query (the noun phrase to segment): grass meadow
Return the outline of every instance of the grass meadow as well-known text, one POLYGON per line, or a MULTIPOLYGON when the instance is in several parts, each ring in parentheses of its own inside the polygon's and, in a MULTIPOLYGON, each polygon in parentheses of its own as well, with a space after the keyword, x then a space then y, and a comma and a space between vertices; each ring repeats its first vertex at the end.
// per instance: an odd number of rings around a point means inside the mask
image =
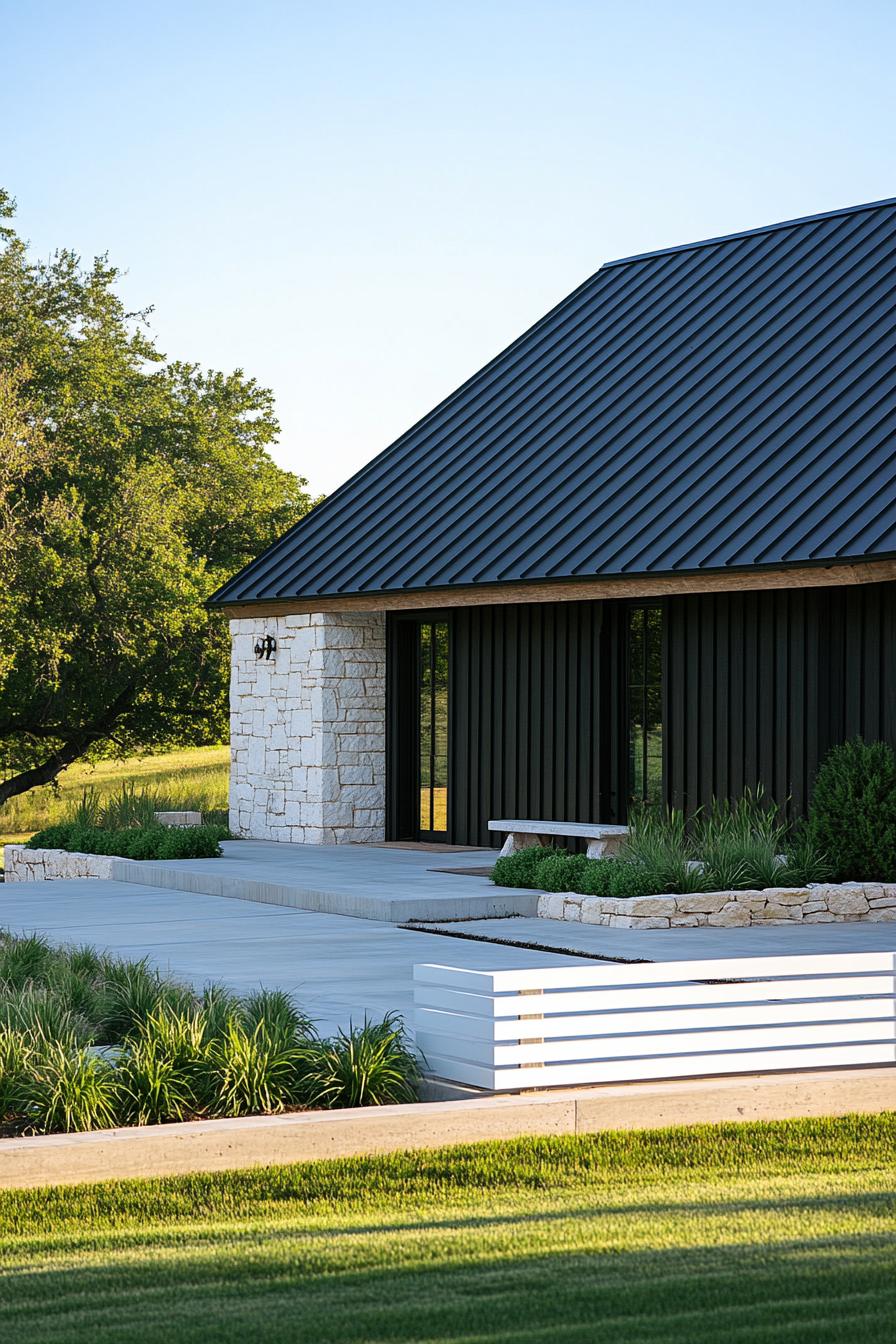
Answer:
POLYGON ((118 792, 124 782, 157 791, 163 805, 171 808, 196 807, 205 812, 227 809, 229 750, 228 746, 212 746, 123 760, 100 761, 94 765, 75 764, 62 773, 56 786, 44 786, 9 800, 0 810, 0 844, 26 839, 39 830, 62 821, 85 788, 93 788, 104 799, 118 792))
POLYGON ((36 1191, 0 1191, 0 1338, 50 1344, 266 1341, 317 1344, 649 1344, 818 1344, 891 1339, 896 1312, 896 1115, 538 1139, 230 1173, 36 1191))

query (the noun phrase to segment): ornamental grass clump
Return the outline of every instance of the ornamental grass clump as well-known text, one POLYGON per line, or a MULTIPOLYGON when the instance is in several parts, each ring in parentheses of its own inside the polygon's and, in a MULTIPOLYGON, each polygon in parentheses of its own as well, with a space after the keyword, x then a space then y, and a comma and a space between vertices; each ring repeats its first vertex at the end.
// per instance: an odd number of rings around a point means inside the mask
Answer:
POLYGON ((301 1105, 308 1093, 303 1067, 309 1056, 310 1046, 302 1038, 291 1038, 276 1029, 270 1031, 262 1018, 252 1028, 231 1017, 221 1036, 212 1039, 207 1049, 206 1065, 212 1112, 220 1116, 238 1116, 278 1113, 301 1105))
POLYGON ((661 813, 646 806, 632 809, 629 820, 630 831, 622 848, 622 858, 639 865, 642 871, 650 874, 653 893, 693 893, 707 890, 706 878, 699 864, 695 859, 692 844, 687 832, 684 813, 677 809, 668 809, 661 813))
POLYGON ((200 1008, 181 1010, 161 1004, 142 1021, 126 1042, 117 1070, 122 1113, 130 1124, 154 1124, 187 1119, 206 1112, 212 1099, 212 1090, 209 1078, 206 1026, 200 1008))
POLYGON ((35 1041, 28 1056, 24 1074, 18 1085, 19 1127, 26 1133, 41 1134, 59 1132, 89 1131, 115 1127, 119 1114, 116 1077, 113 1063, 85 1047, 75 1046, 64 1040, 35 1041))
POLYGON ((351 1027, 348 1032, 340 1030, 332 1040, 322 1042, 309 1052, 305 1066, 304 1083, 310 1105, 329 1109, 404 1103, 415 1101, 421 1076, 417 1058, 408 1041, 400 1017, 389 1013, 380 1023, 365 1020, 363 1026, 351 1027))
POLYGON ((787 827, 776 804, 767 797, 759 785, 755 790, 747 789, 736 802, 714 799, 708 808, 696 814, 692 824, 692 843, 694 855, 699 856, 708 885, 715 890, 763 888, 780 885, 784 851, 787 841, 787 827))
POLYGON ((316 1035, 311 1020, 285 991, 261 988, 243 997, 217 983, 201 992, 160 975, 147 961, 123 961, 87 947, 53 947, 42 937, 19 938, 0 932, 0 966, 7 974, 0 982, 0 1132, 33 1134, 190 1120, 201 1117, 267 1114, 313 1106, 338 1107, 415 1100, 420 1068, 399 1019, 391 1016, 323 1041, 316 1035))

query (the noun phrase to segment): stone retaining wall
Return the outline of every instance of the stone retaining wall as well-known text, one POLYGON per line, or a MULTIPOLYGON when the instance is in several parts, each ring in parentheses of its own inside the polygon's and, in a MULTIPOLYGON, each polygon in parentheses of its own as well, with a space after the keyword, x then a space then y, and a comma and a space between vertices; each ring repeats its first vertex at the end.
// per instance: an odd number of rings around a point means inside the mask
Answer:
POLYGON ((805 888, 781 888, 620 898, 588 896, 575 893, 547 893, 539 898, 538 917, 625 928, 658 928, 703 926, 726 927, 855 921, 884 922, 896 921, 896 884, 852 883, 811 885, 805 888))
POLYGON ((4 861, 4 878, 6 882, 83 878, 110 879, 114 877, 113 865, 131 862, 114 856, 93 855, 54 849, 30 849, 18 844, 6 844, 3 849, 4 861))

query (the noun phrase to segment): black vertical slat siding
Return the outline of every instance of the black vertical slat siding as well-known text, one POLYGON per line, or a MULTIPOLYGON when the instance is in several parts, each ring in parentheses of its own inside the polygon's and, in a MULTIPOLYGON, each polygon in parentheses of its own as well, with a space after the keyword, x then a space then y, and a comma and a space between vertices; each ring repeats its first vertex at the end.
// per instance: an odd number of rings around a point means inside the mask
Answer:
POLYGON ((845 588, 753 591, 669 599, 665 608, 668 676, 665 740, 668 802, 690 809, 710 801, 713 795, 734 797, 758 783, 797 815, 804 813, 818 766, 829 747, 855 734, 896 743, 896 583, 845 588), (727 699, 727 717, 720 709, 727 699))
MULTIPOLYGON (((831 745, 857 733, 896 744, 896 582, 845 588, 751 591, 671 597, 664 604, 664 786, 668 803, 690 810, 720 796, 736 797, 758 783, 797 815, 805 811, 818 764, 831 745)), ((629 603, 606 601, 470 607, 438 613, 450 629, 449 839, 458 844, 493 844, 486 822, 500 816, 566 820, 624 821, 628 788, 628 730, 625 685, 629 603)), ((391 838, 400 838, 399 802, 410 795, 399 781, 402 754, 413 735, 400 719, 413 711, 400 630, 412 617, 389 617, 388 790, 391 838)))

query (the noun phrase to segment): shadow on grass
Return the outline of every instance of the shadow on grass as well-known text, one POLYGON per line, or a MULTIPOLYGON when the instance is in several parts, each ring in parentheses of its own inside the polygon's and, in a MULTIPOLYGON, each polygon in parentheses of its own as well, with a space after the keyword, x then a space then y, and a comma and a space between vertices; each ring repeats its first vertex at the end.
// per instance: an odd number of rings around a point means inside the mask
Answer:
MULTIPOLYGON (((479 1220, 467 1220, 443 1242, 428 1242, 425 1223, 404 1230, 403 1240, 372 1236, 366 1227, 347 1255, 336 1246, 305 1246, 302 1231, 256 1229, 251 1239, 218 1227, 219 1242, 197 1246, 185 1228, 164 1245, 131 1246, 118 1253, 77 1254, 61 1266, 31 1264, 20 1275, 7 1269, 0 1297, 0 1338, 59 1344, 126 1340, 141 1344, 247 1341, 305 1344, 426 1344, 540 1344, 544 1341, 693 1344, 747 1344, 784 1340, 799 1344, 886 1339, 896 1316, 896 1245, 884 1233, 835 1234, 824 1226, 829 1200, 809 1201, 806 1238, 713 1245, 711 1220, 700 1246, 673 1245, 676 1223, 657 1221, 657 1237, 667 1244, 642 1250, 597 1244, 534 1254, 510 1239, 502 1250, 479 1239, 479 1220)), ((862 1196, 835 1206, 853 1205, 857 1221, 871 1210, 862 1196)), ((602 1210, 576 1210, 598 1229, 602 1210)))

